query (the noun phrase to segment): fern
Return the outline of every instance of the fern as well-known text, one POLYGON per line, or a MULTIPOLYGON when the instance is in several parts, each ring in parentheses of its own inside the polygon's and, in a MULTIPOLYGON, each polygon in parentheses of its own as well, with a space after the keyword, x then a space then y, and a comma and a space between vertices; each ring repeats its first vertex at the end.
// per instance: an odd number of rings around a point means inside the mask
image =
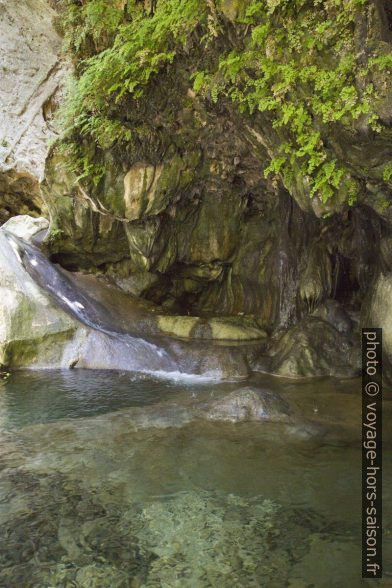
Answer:
MULTIPOLYGON (((135 130, 127 119, 119 114, 126 104, 137 103, 161 72, 168 70, 181 54, 188 50, 190 37, 195 36, 205 47, 205 59, 195 60, 190 75, 195 92, 214 103, 226 98, 236 103, 241 113, 265 112, 275 133, 272 161, 264 173, 280 176, 290 191, 294 176, 300 174, 309 186, 311 198, 317 196, 325 202, 343 191, 349 203, 354 202, 358 191, 358 184, 345 163, 336 159, 326 144, 333 125, 350 131, 357 119, 363 119, 375 133, 383 129, 374 109, 375 89, 368 80, 373 71, 388 71, 392 66, 392 54, 373 55, 365 66, 359 62, 354 40, 354 23, 369 0, 244 0, 238 28, 243 34, 230 51, 222 51, 225 19, 219 11, 220 3, 212 0, 158 0, 154 14, 146 13, 142 2, 135 0, 66 0, 67 9, 64 21, 67 47, 77 60, 76 76, 70 83, 66 101, 60 113, 64 148, 70 156, 70 164, 84 177, 92 177, 96 183, 103 174, 100 165, 94 163, 94 149, 104 150, 133 142, 135 130)), ((384 168, 384 181, 392 179, 390 166, 384 168)))
MULTIPOLYGON (((251 113, 257 111, 270 113, 273 129, 283 129, 283 142, 277 146, 275 156, 264 174, 280 175, 288 184, 293 176, 293 169, 299 170, 310 185, 310 194, 326 202, 341 190, 346 191, 348 203, 355 202, 358 186, 345 165, 333 158, 325 145, 324 135, 330 132, 329 125, 339 125, 350 129, 355 120, 365 116, 369 125, 377 133, 382 128, 372 106, 375 94, 374 86, 368 83, 364 90, 358 91, 356 74, 365 80, 367 75, 376 69, 383 70, 392 67, 392 55, 370 58, 368 67, 364 68, 358 62, 354 40, 354 22, 368 0, 331 0, 325 4, 318 0, 251 0, 242 21, 250 28, 250 33, 245 39, 243 48, 232 51, 220 57, 218 70, 202 77, 209 86, 209 95, 215 100, 218 93, 238 103, 240 111, 247 110, 251 113)), ((206 91, 200 78, 198 91, 205 95, 206 91)), ((386 170, 384 177, 392 178, 386 170)))
POLYGON ((70 165, 84 177, 95 177, 95 183, 100 176, 100 170, 94 167, 94 158, 89 141, 103 150, 116 144, 126 143, 132 140, 132 131, 127 124, 116 119, 118 109, 123 101, 131 97, 136 100, 140 99, 152 78, 173 62, 178 51, 185 46, 192 32, 208 15, 207 5, 196 0, 159 0, 155 15, 146 14, 139 2, 131 1, 88 0, 81 4, 73 0, 67 0, 68 9, 65 20, 67 48, 79 59, 83 52, 87 53, 88 58, 78 62, 77 75, 70 80, 66 100, 58 115, 62 133, 62 140, 70 158, 70 165), (92 40, 94 48, 91 52, 88 47, 88 39, 92 40))

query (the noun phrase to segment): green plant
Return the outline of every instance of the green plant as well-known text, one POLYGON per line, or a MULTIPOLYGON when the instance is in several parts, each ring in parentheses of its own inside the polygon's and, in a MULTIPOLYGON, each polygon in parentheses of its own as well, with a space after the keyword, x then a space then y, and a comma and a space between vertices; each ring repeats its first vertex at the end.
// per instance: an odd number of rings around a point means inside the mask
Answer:
MULTIPOLYGON (((261 113, 271 131, 270 152, 273 158, 263 173, 280 176, 290 192, 298 178, 308 187, 310 197, 318 196, 324 203, 335 195, 344 193, 348 204, 355 203, 360 185, 346 163, 338 158, 328 140, 336 129, 351 132, 359 120, 374 132, 381 131, 381 124, 373 109, 375 89, 371 81, 373 71, 387 71, 392 65, 392 55, 374 55, 365 63, 359 59, 354 36, 355 23, 369 0, 242 0, 243 8, 236 27, 236 37, 228 51, 227 21, 219 10, 220 3, 212 0, 158 0, 154 14, 144 11, 143 3, 136 0, 68 0, 65 22, 66 46, 77 59, 76 77, 70 81, 67 100, 59 115, 63 132, 62 148, 79 177, 90 178, 97 185, 106 170, 97 153, 123 145, 129 145, 145 131, 134 127, 128 113, 143 100, 147 100, 145 93, 159 75, 170 70, 181 56, 186 56, 194 91, 213 104, 227 98, 237 104, 241 113, 261 113), (189 54, 192 37, 205 47, 204 56, 193 60, 189 54)), ((385 182, 392 178, 388 167, 384 171, 385 182)))
POLYGON ((107 149, 114 145, 132 141, 132 127, 118 116, 118 112, 124 99, 139 100, 153 76, 172 63, 178 50, 186 46, 190 34, 204 19, 207 24, 207 4, 198 0, 160 0, 153 16, 144 12, 141 5, 135 1, 126 2, 120 18, 118 9, 114 5, 121 2, 114 2, 110 9, 104 0, 90 0, 81 6, 73 1, 69 1, 65 27, 72 30, 66 34, 67 47, 77 55, 89 35, 94 39, 95 53, 80 63, 76 76, 70 80, 66 101, 58 116, 62 130, 62 148, 69 158, 72 168, 82 177, 91 177, 97 184, 104 173, 94 161, 94 152, 86 142, 95 144, 99 149, 107 149), (106 48, 100 50, 101 46, 108 44, 106 48))
POLYGON ((77 0, 66 0, 66 10, 65 15, 62 21, 62 27, 64 32, 65 48, 73 53, 80 58, 84 58, 109 47, 116 33, 117 29, 121 24, 125 16, 130 9, 133 3, 116 0, 109 2, 106 0, 92 0, 82 3, 77 0))
POLYGON ((391 65, 392 55, 371 59, 367 68, 359 63, 354 41, 354 22, 368 0, 292 0, 251 0, 242 21, 250 32, 244 40, 243 46, 220 56, 218 68, 213 72, 203 71, 194 75, 194 90, 209 97, 214 102, 224 95, 238 104, 241 111, 262 112, 267 116, 276 132, 273 159, 263 173, 280 175, 290 190, 294 174, 300 174, 310 187, 310 197, 318 195, 324 203, 340 190, 346 191, 348 204, 355 202, 359 187, 344 162, 338 161, 327 145, 326 140, 332 125, 352 128, 353 121, 365 116, 369 126, 376 132, 380 130, 378 118, 372 110, 374 86, 366 81, 369 71, 375 68, 384 69, 391 65))
POLYGON ((388 182, 389 181, 392 179, 392 162, 389 162, 384 168, 383 173, 383 177, 384 181, 388 182))

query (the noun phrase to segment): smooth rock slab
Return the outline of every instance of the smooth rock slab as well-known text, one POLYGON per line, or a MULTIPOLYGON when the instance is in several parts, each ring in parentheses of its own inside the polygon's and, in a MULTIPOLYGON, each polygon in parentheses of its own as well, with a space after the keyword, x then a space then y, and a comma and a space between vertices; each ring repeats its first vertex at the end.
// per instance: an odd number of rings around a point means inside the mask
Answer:
POLYGON ((265 331, 252 324, 247 321, 240 318, 227 317, 211 318, 203 318, 196 316, 164 315, 157 315, 159 329, 165 334, 176 336, 182 338, 223 341, 249 341, 263 339, 267 336, 265 331))
POLYGON ((33 281, 21 265, 18 251, 13 247, 3 231, 0 232, 0 365, 18 367, 35 365, 37 367, 62 366, 62 355, 64 346, 80 326, 65 313, 54 305, 47 296, 33 281))

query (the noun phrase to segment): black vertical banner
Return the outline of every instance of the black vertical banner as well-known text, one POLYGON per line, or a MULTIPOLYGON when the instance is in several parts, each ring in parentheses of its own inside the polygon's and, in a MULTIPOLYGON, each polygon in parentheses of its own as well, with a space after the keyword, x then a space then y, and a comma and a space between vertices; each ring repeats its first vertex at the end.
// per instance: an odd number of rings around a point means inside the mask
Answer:
POLYGON ((382 578, 382 573, 382 328, 363 328, 362 333, 362 578, 382 578))

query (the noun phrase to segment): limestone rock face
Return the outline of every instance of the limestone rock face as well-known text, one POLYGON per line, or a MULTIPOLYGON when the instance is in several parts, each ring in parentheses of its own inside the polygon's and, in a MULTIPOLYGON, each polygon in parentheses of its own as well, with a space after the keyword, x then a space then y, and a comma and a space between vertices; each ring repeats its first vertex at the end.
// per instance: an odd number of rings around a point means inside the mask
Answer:
POLYGON ((132 221, 162 213, 167 207, 170 201, 175 195, 177 190, 185 189, 193 178, 194 156, 191 152, 185 159, 178 156, 172 158, 159 165, 153 165, 141 162, 135 162, 123 178, 124 190, 123 198, 125 210, 125 219, 132 221))
MULTIPOLYGON (((154 210, 153 202, 154 202, 157 190, 157 185, 162 172, 162 166, 156 167, 140 163, 136 163, 124 177, 124 189, 125 211, 126 218, 133 220, 140 218, 143 214, 143 210, 148 211, 154 210)), ((157 212, 161 212, 159 205, 157 205, 157 212)))
POLYGON ((325 376, 351 377, 360 374, 360 351, 359 342, 355 336, 351 336, 340 332, 331 325, 323 320, 313 317, 309 317, 286 331, 271 347, 269 351, 271 357, 261 362, 257 368, 285 377, 302 377, 325 376))
POLYGON ((41 211, 43 203, 40 194, 39 186, 37 178, 29 172, 12 169, 2 173, 0 171, 0 223, 4 222, 14 215, 22 215, 26 214, 34 216, 38 216, 42 213, 41 211))
POLYGON ((157 315, 158 323, 160 330, 166 334, 183 338, 211 340, 236 341, 249 341, 262 339, 266 337, 266 333, 250 320, 233 319, 232 317, 226 317, 202 318, 195 316, 185 316, 157 315))
POLYGON ((55 135, 51 125, 52 112, 55 108, 65 71, 65 67, 59 58, 62 41, 54 26, 55 12, 45 0, 28 0, 21 2, 0 1, 0 64, 2 69, 0 91, 0 173, 0 223, 13 214, 28 212, 38 214, 42 204, 39 195, 38 183, 43 177, 49 139, 55 135))
POLYGON ((379 276, 372 287, 364 306, 361 318, 362 327, 375 328, 382 328, 382 334, 383 356, 384 361, 383 368, 383 375, 392 382, 392 274, 389 272, 379 276))

